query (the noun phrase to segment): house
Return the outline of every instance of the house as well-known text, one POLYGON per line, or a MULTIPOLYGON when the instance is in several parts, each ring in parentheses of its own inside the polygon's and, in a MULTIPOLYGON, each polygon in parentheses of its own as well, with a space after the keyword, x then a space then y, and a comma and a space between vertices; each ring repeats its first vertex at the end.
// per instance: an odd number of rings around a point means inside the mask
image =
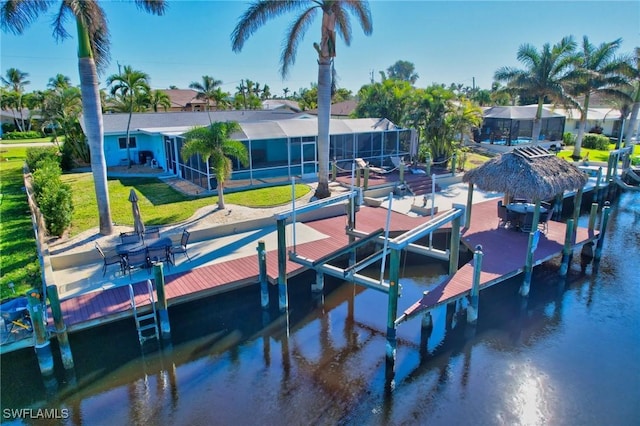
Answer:
MULTIPOLYGON (((474 137, 475 142, 485 143, 496 145, 512 146, 532 142, 533 126, 537 111, 537 105, 528 105, 526 106, 496 106, 488 108, 483 111, 483 124, 480 130, 474 137)), ((543 107, 541 122, 540 141, 548 142, 561 141, 565 127, 565 116, 543 107)))
POLYGON ((262 101, 262 108, 266 110, 288 110, 297 113, 302 111, 298 103, 298 102, 290 100, 284 99, 270 99, 262 101))
MULTIPOLYGON (((251 110, 247 111, 213 111, 209 113, 178 112, 133 114, 130 127, 130 158, 135 163, 164 168, 168 173, 190 181, 206 189, 216 188, 215 179, 208 165, 197 155, 185 161, 179 153, 185 142, 182 135, 194 126, 205 126, 209 124, 209 115, 213 121, 237 121, 242 129, 231 137, 244 143, 249 153, 249 164, 245 167, 234 161, 231 181, 248 181, 251 186, 274 179, 287 180, 294 176, 308 178, 317 176, 317 118, 282 110, 251 110)), ((356 119, 330 120, 330 160, 342 169, 349 169, 355 158, 361 158, 377 166, 391 166, 391 156, 416 155, 415 132, 400 128, 386 119, 372 118, 356 119)), ((105 137, 104 142, 105 157, 108 168, 127 163, 126 131, 129 114, 108 114, 103 116, 105 137)))
MULTIPOLYGON (((331 113, 330 111, 331 118, 349 118, 355 110, 357 106, 357 101, 353 100, 346 100, 348 101, 338 102, 331 105, 331 113)), ((317 116, 318 112, 317 108, 307 111, 310 114, 317 116)))
MULTIPOLYGON (((168 111, 190 111, 195 112, 206 111, 207 101, 202 99, 197 98, 198 93, 196 90, 188 89, 161 89, 161 91, 168 95, 171 105, 168 111)), ((210 101, 211 108, 215 108, 215 102, 210 101)))

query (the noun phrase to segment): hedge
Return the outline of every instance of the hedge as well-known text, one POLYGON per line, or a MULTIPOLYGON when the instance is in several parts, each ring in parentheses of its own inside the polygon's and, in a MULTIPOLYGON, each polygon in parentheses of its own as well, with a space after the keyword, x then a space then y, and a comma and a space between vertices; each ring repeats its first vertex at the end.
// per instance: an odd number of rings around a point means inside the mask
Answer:
POLYGON ((31 139, 35 139, 43 137, 42 133, 38 131, 26 131, 24 132, 9 132, 3 135, 2 137, 7 140, 16 140, 31 139))
POLYGON ((610 141, 609 138, 603 135, 590 133, 584 135, 582 143, 582 147, 590 149, 602 150, 607 151, 609 148, 610 141))

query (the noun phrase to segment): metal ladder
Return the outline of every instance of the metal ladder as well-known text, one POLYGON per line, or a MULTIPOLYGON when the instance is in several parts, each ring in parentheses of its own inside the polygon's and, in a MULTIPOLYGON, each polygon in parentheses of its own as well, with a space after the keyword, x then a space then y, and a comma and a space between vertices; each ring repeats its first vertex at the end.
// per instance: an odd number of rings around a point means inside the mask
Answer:
POLYGON ((148 297, 151 308, 151 312, 143 314, 138 311, 135 300, 135 295, 132 284, 129 284, 130 301, 131 307, 132 307, 140 344, 143 345, 145 341, 154 338, 159 341, 159 328, 158 328, 156 311, 155 300, 152 284, 150 278, 146 282, 148 297), (148 333, 151 329, 152 333, 148 333))

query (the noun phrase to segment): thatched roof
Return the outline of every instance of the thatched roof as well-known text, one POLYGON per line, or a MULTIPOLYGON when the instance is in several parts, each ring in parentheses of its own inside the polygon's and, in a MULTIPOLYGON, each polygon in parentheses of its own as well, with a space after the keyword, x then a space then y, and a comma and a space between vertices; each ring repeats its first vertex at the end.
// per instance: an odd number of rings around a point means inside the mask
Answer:
POLYGON ((504 153, 488 161, 482 165, 465 173, 462 181, 472 183, 482 190, 499 192, 520 198, 548 200, 565 191, 576 190, 583 187, 588 179, 586 175, 571 163, 552 154, 544 148, 538 147, 529 147, 525 148, 515 148, 512 152, 504 153))

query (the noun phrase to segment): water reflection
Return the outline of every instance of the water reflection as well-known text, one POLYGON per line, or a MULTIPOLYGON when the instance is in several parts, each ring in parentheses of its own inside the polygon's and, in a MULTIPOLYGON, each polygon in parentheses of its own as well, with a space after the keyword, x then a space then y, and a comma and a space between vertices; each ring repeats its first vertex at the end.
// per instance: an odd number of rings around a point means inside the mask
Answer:
MULTIPOLYGON (((61 424, 86 425, 111 424, 479 424, 631 424, 640 417, 637 360, 640 356, 637 262, 640 258, 640 197, 624 195, 611 217, 609 234, 599 274, 592 274, 575 260, 565 281, 558 278, 558 260, 535 268, 529 298, 518 297, 519 277, 481 292, 478 325, 469 327, 456 311, 443 307, 433 312, 433 328, 424 328, 419 317, 398 327, 398 348, 394 383, 385 382, 385 358, 387 299, 383 293, 327 279, 325 296, 311 294, 308 283, 316 279, 312 273, 290 287, 290 310, 283 314, 276 310, 261 310, 259 288, 243 290, 170 309, 173 346, 141 354, 132 321, 123 321, 93 332, 70 336, 76 362, 76 381, 59 375, 60 386, 53 396, 47 396, 33 354, 29 351, 2 356, 2 407, 68 407, 71 417, 61 424)), ((407 264, 402 270, 400 311, 413 304, 447 269, 438 264, 414 269, 407 264)))

